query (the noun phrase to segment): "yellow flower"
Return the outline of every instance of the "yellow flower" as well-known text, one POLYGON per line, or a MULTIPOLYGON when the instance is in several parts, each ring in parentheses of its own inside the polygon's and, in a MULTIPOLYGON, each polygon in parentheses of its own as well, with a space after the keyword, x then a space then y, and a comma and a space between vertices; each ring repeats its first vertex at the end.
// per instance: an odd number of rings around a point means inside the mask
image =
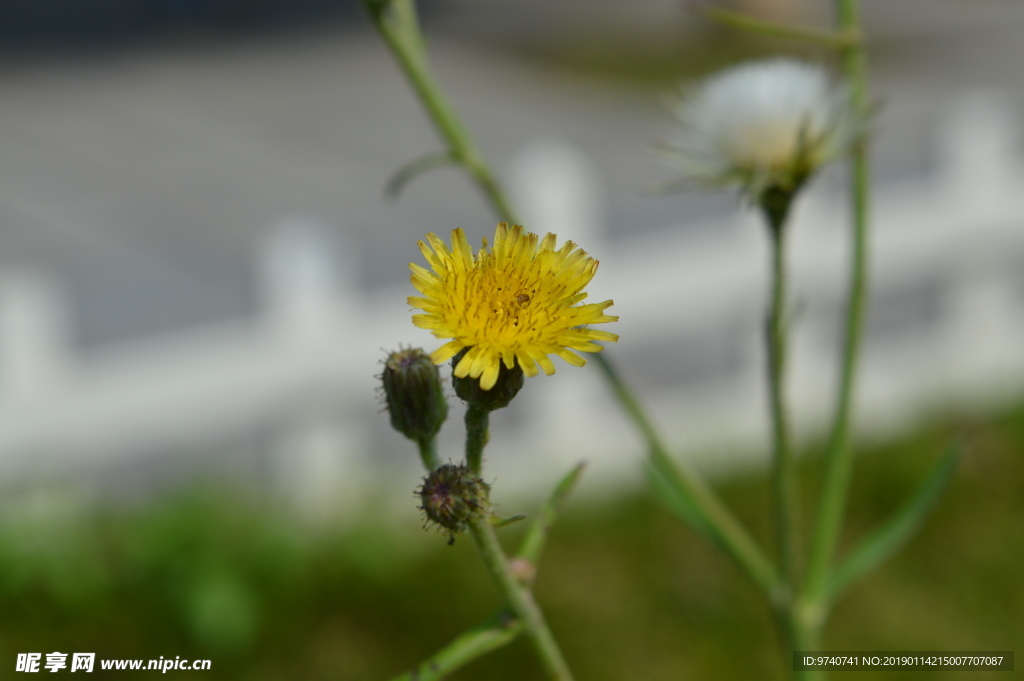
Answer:
POLYGON ((433 232, 418 244, 433 271, 410 262, 412 284, 424 297, 410 296, 407 303, 427 313, 413 315, 414 325, 430 330, 439 339, 453 339, 430 354, 436 365, 445 362, 464 348, 469 348, 454 370, 455 377, 479 378, 481 389, 490 390, 497 380, 501 364, 512 370, 516 361, 528 376, 538 375, 538 365, 549 375, 556 371, 549 355, 554 354, 579 367, 586 361, 572 351, 599 352, 604 348, 592 341, 617 341, 617 334, 584 327, 589 324, 617 321, 618 317, 603 314, 614 302, 579 305, 588 295, 581 291, 595 275, 599 263, 570 241, 555 251, 556 235, 548 233, 543 239, 517 225, 498 224, 491 250, 485 238, 481 249, 475 256, 461 228, 452 231, 452 250, 433 232))

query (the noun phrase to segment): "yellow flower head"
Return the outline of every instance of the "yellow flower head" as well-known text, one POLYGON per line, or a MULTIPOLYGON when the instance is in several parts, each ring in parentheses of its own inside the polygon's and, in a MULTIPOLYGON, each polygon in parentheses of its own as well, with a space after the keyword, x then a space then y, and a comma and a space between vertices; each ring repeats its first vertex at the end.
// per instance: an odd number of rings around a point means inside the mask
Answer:
POLYGON ((592 341, 617 341, 617 334, 584 327, 589 324, 617 321, 618 317, 603 314, 614 302, 579 305, 587 296, 582 290, 595 275, 599 263, 570 241, 555 250, 556 235, 548 233, 543 239, 517 225, 498 224, 492 249, 485 238, 481 249, 475 256, 461 228, 452 231, 452 250, 433 232, 418 244, 432 270, 410 263, 412 283, 424 296, 410 296, 407 303, 427 313, 413 315, 414 325, 430 330, 437 338, 452 339, 429 356, 437 364, 443 363, 465 348, 469 348, 454 370, 455 377, 479 378, 481 389, 490 390, 497 381, 501 363, 511 370, 517 362, 528 376, 538 375, 538 365, 550 376, 556 369, 549 355, 553 353, 573 365, 582 366, 586 361, 572 351, 599 352, 603 347, 592 341))

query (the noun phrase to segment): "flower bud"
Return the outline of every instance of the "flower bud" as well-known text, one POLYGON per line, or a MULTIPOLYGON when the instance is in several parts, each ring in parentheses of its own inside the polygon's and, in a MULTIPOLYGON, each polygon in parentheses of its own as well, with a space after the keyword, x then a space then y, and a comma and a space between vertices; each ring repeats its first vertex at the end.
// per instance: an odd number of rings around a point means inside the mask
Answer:
POLYGON ((448 407, 437 368, 426 354, 419 348, 410 348, 391 353, 387 358, 382 376, 383 387, 392 427, 410 439, 418 441, 433 438, 439 431, 447 416, 448 407))
MULTIPOLYGON (((485 390, 480 387, 480 379, 467 376, 460 378, 453 375, 452 382, 457 396, 467 403, 487 412, 506 407, 524 385, 524 374, 517 360, 511 370, 502 363, 499 369, 498 377, 494 386, 490 390, 485 390)), ((468 348, 461 351, 452 358, 453 371, 468 350, 468 348)))
POLYGON ((426 525, 434 524, 448 532, 451 538, 449 543, 453 543, 455 535, 465 534, 471 523, 482 520, 489 512, 490 506, 488 497, 490 486, 480 479, 473 476, 467 466, 447 464, 438 468, 425 477, 421 486, 417 492, 421 500, 421 509, 426 517, 426 525))

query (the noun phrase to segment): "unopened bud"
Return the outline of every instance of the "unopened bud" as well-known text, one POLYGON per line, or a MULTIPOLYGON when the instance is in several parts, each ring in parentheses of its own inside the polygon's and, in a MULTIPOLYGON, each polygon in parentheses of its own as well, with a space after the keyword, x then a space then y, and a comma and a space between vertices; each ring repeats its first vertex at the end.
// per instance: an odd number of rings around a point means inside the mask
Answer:
POLYGON ((387 358, 382 376, 383 387, 392 427, 410 439, 418 441, 434 437, 439 431, 447 416, 448 407, 438 370, 426 353, 417 348, 410 348, 391 353, 387 358))
POLYGON ((482 480, 473 476, 467 466, 446 464, 433 471, 426 477, 418 491, 421 501, 421 509, 426 517, 426 525, 434 524, 448 533, 451 538, 449 543, 453 543, 455 535, 465 534, 471 523, 482 520, 487 514, 490 508, 488 497, 490 486, 482 480))
MULTIPOLYGON (((508 369, 503 363, 500 365, 498 377, 494 386, 489 390, 482 390, 478 379, 467 377, 460 378, 453 375, 452 382, 457 396, 468 404, 487 412, 506 407, 524 385, 524 375, 517 360, 512 369, 508 369)), ((452 358, 452 368, 456 367, 468 349, 464 349, 452 358)))

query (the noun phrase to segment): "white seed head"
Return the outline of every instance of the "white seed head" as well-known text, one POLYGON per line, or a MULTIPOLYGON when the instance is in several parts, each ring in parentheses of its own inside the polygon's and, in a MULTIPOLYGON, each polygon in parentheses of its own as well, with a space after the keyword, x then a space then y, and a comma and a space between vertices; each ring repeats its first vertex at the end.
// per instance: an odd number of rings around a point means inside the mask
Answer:
POLYGON ((686 178, 708 185, 738 184, 755 197, 768 187, 795 189, 822 165, 844 152, 862 130, 850 108, 847 88, 835 86, 820 67, 795 60, 782 58, 745 64, 730 69, 693 88, 684 88, 672 108, 682 125, 675 138, 666 145, 672 163, 686 178))

